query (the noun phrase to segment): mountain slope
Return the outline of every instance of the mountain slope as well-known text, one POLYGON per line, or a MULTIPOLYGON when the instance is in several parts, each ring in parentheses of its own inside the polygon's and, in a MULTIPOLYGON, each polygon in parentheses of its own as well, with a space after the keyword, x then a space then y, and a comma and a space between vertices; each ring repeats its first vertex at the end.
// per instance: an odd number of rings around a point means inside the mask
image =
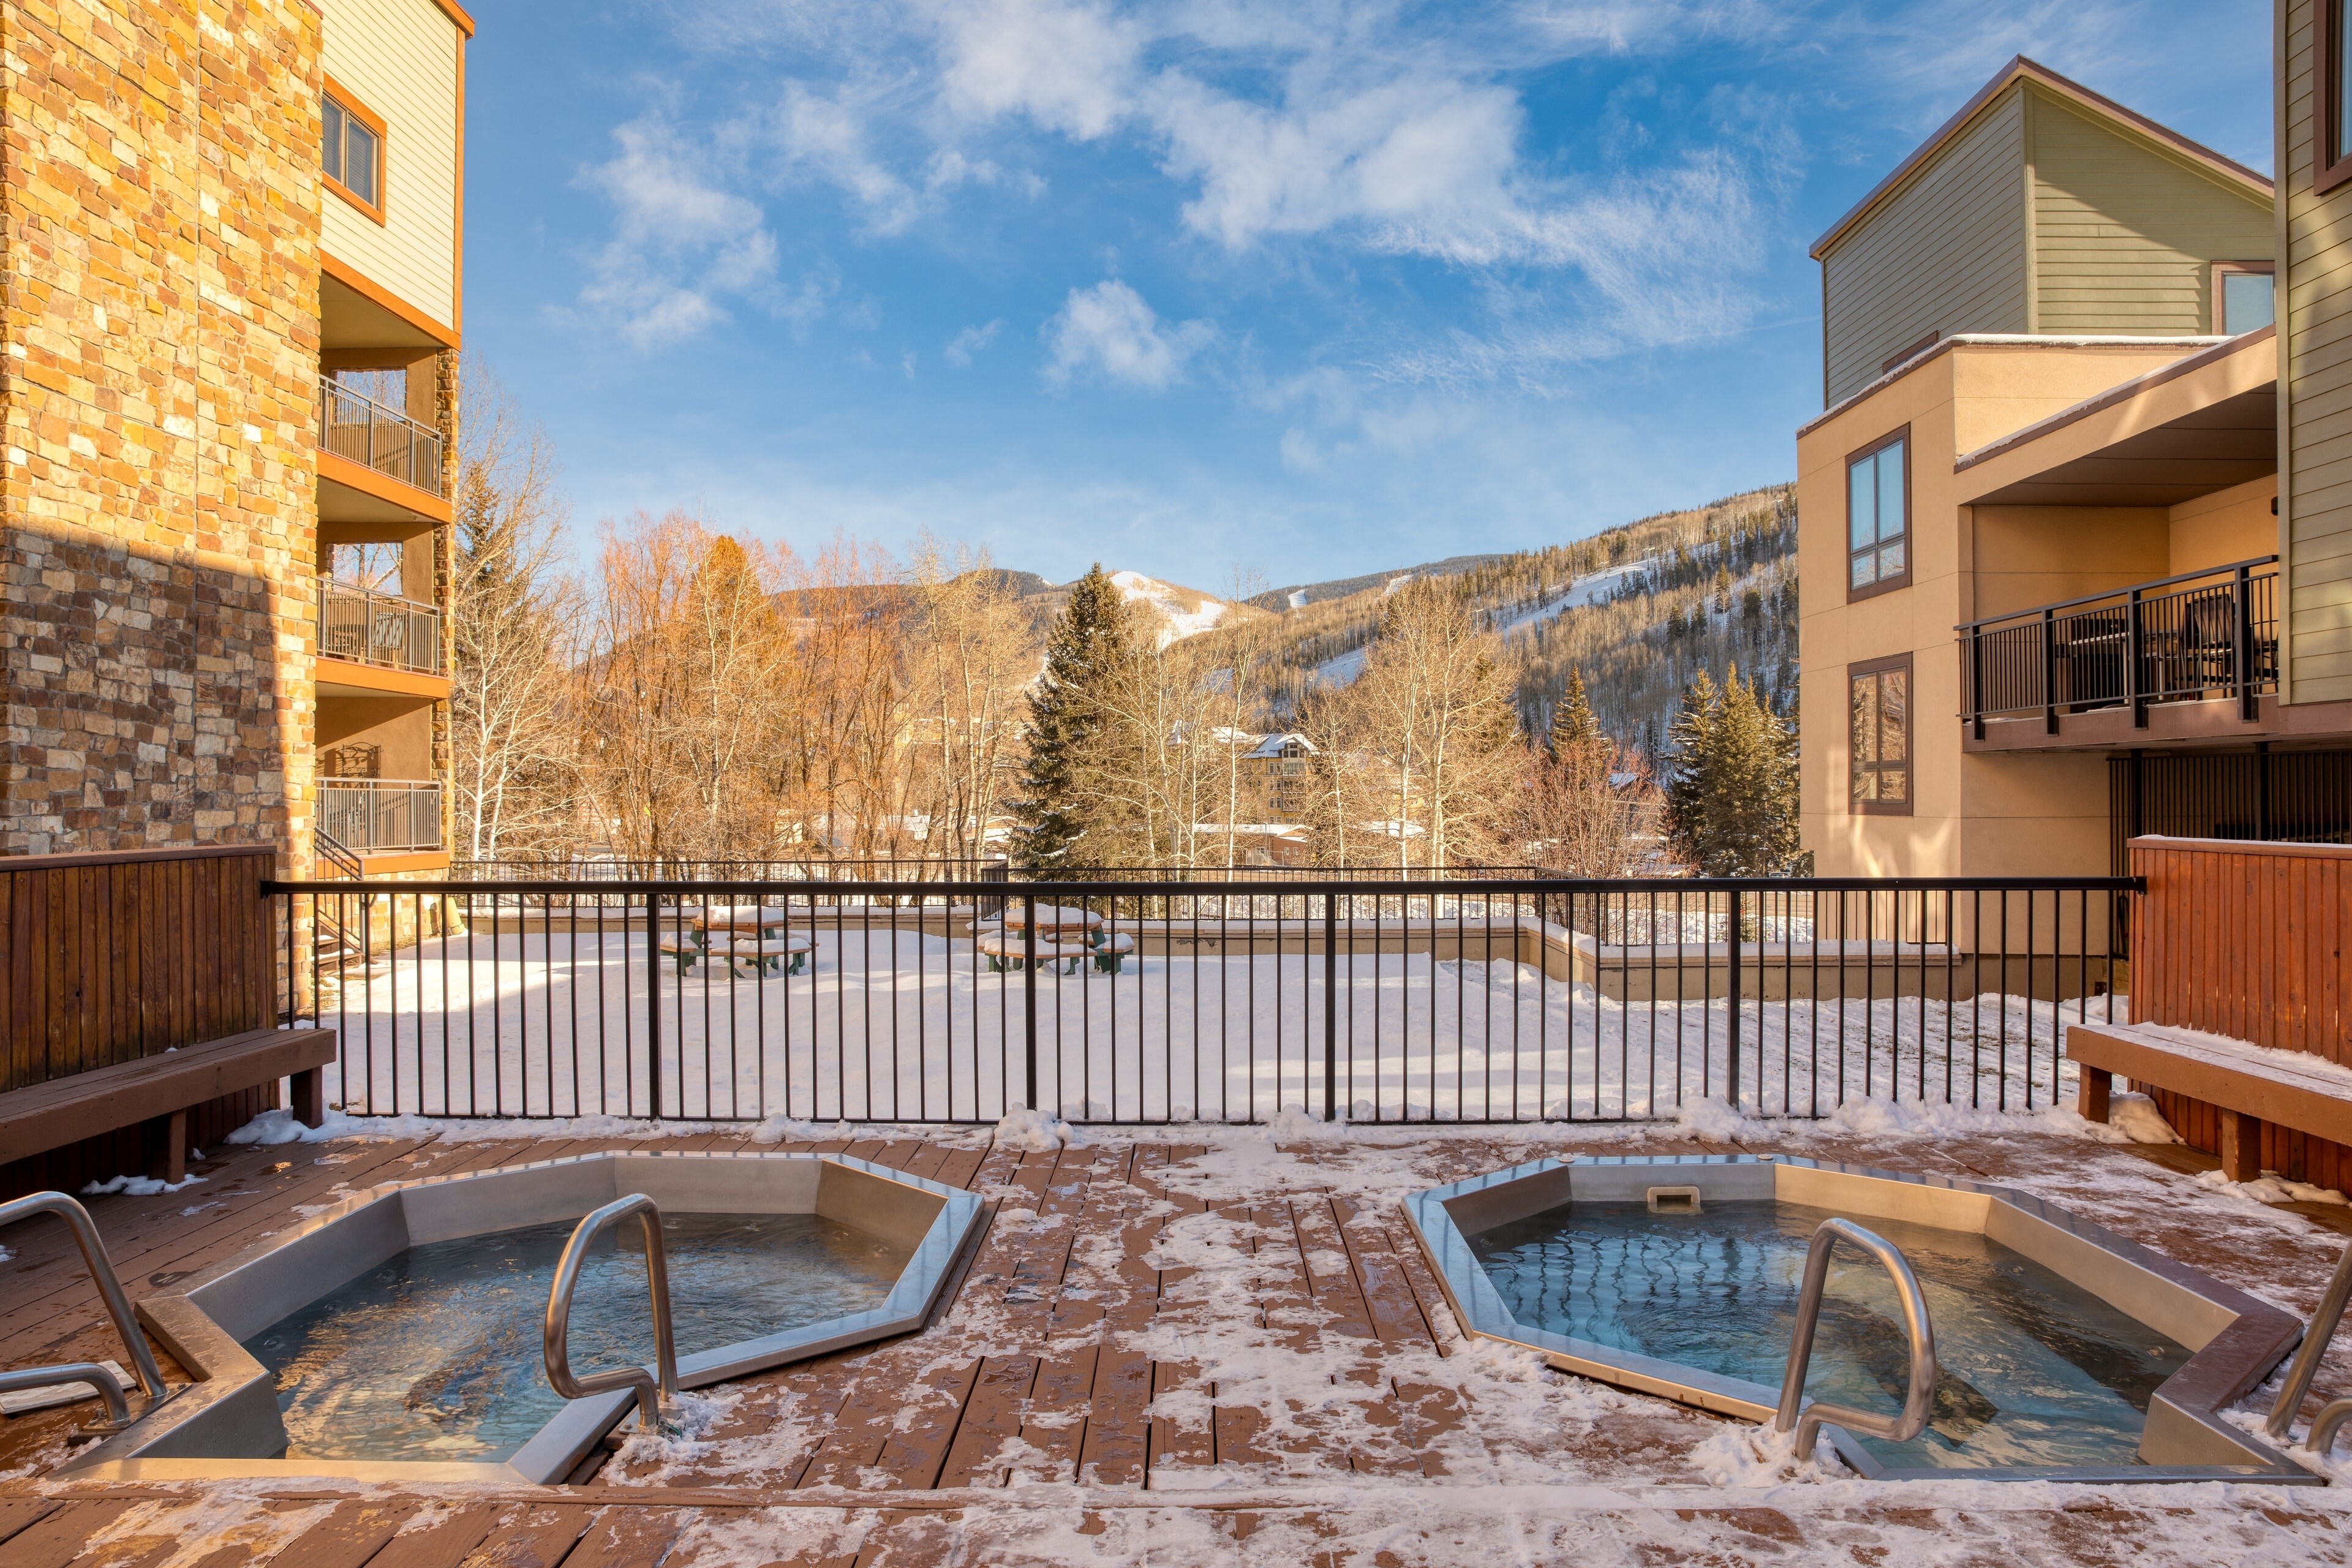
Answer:
POLYGON ((1276 591, 1250 602, 1274 611, 1270 720, 1288 718, 1318 688, 1345 684, 1360 673, 1388 592, 1410 576, 1445 576, 1498 635, 1517 681, 1522 722, 1532 732, 1546 729, 1571 668, 1580 670, 1602 728, 1624 743, 1655 752, 1684 692, 1702 668, 1719 683, 1735 666, 1745 679, 1759 679, 1782 711, 1793 710, 1796 685, 1795 526, 1792 487, 1773 486, 1732 496, 1697 509, 1652 515, 1564 545, 1503 555, 1468 556, 1276 591))

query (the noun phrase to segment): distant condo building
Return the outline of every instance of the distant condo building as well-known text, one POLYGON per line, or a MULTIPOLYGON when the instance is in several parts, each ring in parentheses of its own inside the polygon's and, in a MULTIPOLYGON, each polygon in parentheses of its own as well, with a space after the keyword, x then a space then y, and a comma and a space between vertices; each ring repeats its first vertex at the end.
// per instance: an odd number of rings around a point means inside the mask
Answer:
POLYGON ((0 745, 0 855, 264 843, 279 845, 281 870, 420 871, 447 865, 450 533, 457 431, 467 14, 450 0, 95 1, 65 8, 0 0, 8 60, 1 222, 0 658, 8 688, 0 745))

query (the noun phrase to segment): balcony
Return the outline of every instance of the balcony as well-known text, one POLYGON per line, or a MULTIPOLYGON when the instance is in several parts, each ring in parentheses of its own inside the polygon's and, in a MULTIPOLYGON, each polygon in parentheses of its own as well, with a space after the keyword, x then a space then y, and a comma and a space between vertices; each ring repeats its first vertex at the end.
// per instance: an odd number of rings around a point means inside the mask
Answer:
POLYGON ((334 846, 360 855, 438 851, 443 846, 441 827, 441 784, 436 781, 324 778, 320 781, 315 828, 321 837, 334 846))
POLYGON ((2264 722, 2264 700, 2277 691, 2276 556, 2265 556, 1964 624, 1957 628, 1962 668, 1962 715, 1972 746, 2031 748, 2059 744, 2113 745, 2252 734, 2264 722))
POLYGON ((319 579, 319 655, 380 668, 431 676, 441 673, 441 616, 434 606, 323 578, 319 579))
POLYGON ((419 423, 326 376, 320 383, 321 450, 438 498, 443 496, 443 440, 439 430, 419 423))

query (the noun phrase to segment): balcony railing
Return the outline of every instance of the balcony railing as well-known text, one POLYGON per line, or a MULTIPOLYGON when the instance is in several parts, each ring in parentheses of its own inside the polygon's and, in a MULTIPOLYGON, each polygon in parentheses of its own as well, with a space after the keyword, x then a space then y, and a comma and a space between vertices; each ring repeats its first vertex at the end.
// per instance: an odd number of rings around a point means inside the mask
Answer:
POLYGON ((327 376, 320 379, 320 448, 438 497, 443 493, 443 440, 439 431, 378 403, 327 376))
POLYGON ((341 847, 360 854, 436 850, 442 847, 440 783, 430 781, 327 778, 320 781, 316 826, 341 847))
POLYGON ((1963 718, 1981 740, 1987 720, 2042 716, 2048 734, 2059 734, 2063 715, 2127 707, 2135 727, 2146 727, 2151 704, 2233 700, 2248 722, 2256 718, 2258 699, 2277 689, 2276 556, 2265 556, 1965 624, 1957 628, 1963 671, 1963 718))
POLYGON ((319 654, 419 673, 440 673, 441 616, 435 607, 321 577, 319 586, 319 654))

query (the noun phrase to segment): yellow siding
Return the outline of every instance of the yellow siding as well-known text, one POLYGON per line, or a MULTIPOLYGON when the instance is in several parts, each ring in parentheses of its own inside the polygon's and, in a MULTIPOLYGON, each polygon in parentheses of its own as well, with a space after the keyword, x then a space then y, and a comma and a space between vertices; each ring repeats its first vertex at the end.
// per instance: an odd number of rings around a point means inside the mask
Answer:
POLYGON ((325 70, 386 121, 383 225, 330 193, 323 201, 323 249, 446 326, 457 323, 459 30, 431 0, 324 0, 323 61, 325 70))
POLYGON ((2312 0, 2293 0, 2288 7, 2285 77, 2281 96, 2285 126, 2283 188, 2287 192, 2284 361, 2286 433, 2289 595, 2287 642, 2292 699, 2297 702, 2352 699, 2352 184, 2316 196, 2312 194, 2312 0))
POLYGON ((1874 213, 1823 260, 1826 404, 1833 405, 1877 378, 1886 360, 1930 333, 2027 331, 2022 170, 2024 146, 2021 89, 2012 89, 1992 106, 1928 168, 1874 213))
POLYGON ((2047 333, 2200 334, 2211 331, 2210 264, 2218 260, 2265 260, 2273 255, 2273 220, 2270 206, 2085 117, 2051 95, 2036 92, 2030 117, 2034 162, 2035 255, 2038 293, 2037 331, 2047 333))

